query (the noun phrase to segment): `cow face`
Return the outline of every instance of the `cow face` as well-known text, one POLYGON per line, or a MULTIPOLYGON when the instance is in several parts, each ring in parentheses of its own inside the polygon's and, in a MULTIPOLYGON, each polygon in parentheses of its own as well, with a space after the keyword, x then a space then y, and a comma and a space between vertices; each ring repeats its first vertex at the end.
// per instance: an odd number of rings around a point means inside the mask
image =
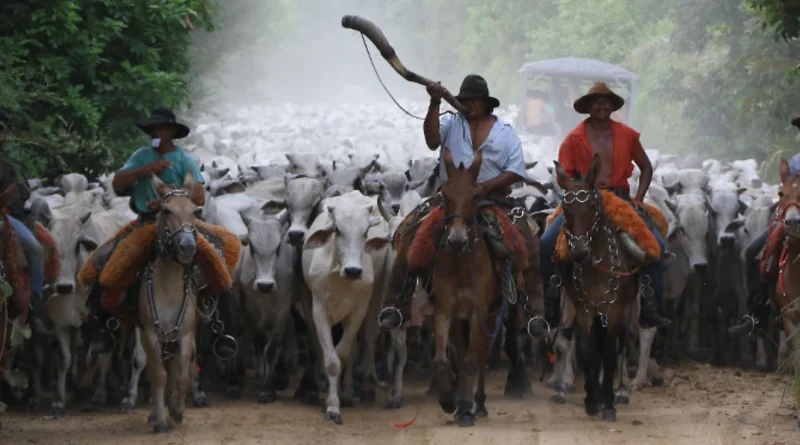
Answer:
POLYGON ((679 227, 675 230, 674 235, 687 255, 690 268, 696 272, 705 272, 708 267, 707 244, 709 229, 709 213, 705 206, 703 198, 693 195, 683 195, 678 197, 678 203, 675 209, 676 216, 680 223, 679 227))
POLYGON ((262 219, 255 219, 245 216, 244 221, 247 226, 250 253, 255 267, 255 277, 253 285, 255 291, 263 293, 270 293, 274 291, 276 286, 276 274, 279 256, 283 245, 282 241, 288 227, 289 213, 285 210, 276 217, 272 216, 262 219))
POLYGON ((325 190, 324 185, 322 180, 317 178, 301 176, 297 177, 286 176, 285 180, 286 194, 286 201, 291 217, 291 224, 288 230, 288 235, 290 243, 298 246, 303 244, 308 231, 310 222, 315 215, 313 214, 315 209, 324 196, 325 190))
POLYGON ((59 274, 54 284, 54 291, 60 295, 72 294, 76 289, 76 276, 86 259, 87 254, 97 249, 97 242, 80 234, 83 225, 91 215, 91 211, 76 208, 75 213, 71 212, 65 213, 59 212, 50 220, 49 230, 55 239, 59 252, 60 269, 59 274))

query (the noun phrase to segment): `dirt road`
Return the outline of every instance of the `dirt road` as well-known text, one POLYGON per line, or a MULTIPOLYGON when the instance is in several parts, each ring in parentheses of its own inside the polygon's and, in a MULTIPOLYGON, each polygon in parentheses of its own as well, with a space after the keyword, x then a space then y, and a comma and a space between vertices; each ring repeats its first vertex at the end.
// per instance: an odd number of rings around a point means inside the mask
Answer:
POLYGON ((664 387, 647 389, 633 395, 631 405, 618 406, 618 421, 613 424, 587 417, 583 412, 582 391, 568 396, 566 405, 553 405, 549 400, 550 390, 536 381, 532 400, 510 401, 502 398, 504 371, 495 372, 489 382, 488 419, 480 419, 473 428, 459 428, 452 423, 452 418, 443 414, 434 398, 424 395, 423 385, 409 385, 405 407, 390 412, 377 405, 363 405, 343 410, 344 425, 338 426, 322 420, 321 410, 299 405, 288 399, 289 393, 273 405, 257 405, 253 395, 236 401, 214 399, 212 408, 187 410, 184 423, 166 435, 154 436, 146 423, 148 409, 144 403, 130 415, 120 415, 110 408, 102 412, 82 413, 73 405, 69 415, 60 419, 48 419, 39 414, 12 412, 4 416, 0 444, 67 445, 110 444, 115 445, 152 444, 298 444, 469 445, 476 444, 529 445, 594 444, 633 445, 660 444, 681 445, 743 444, 750 445, 787 445, 800 443, 800 431, 796 431, 788 379, 771 374, 750 373, 690 364, 679 369, 664 387), (411 420, 419 407, 419 415, 415 423, 403 429, 393 427, 393 423, 411 420))

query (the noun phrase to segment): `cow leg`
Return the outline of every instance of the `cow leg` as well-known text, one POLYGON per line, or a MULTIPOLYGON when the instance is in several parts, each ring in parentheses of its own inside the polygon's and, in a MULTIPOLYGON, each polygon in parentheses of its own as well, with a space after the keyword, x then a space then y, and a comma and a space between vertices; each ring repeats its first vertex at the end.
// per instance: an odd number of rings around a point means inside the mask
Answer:
POLYGON ((304 373, 299 385, 293 396, 306 404, 315 405, 319 402, 319 385, 318 381, 319 369, 319 358, 322 357, 322 351, 318 335, 316 333, 316 324, 314 320, 312 306, 312 297, 302 278, 302 274, 297 278, 300 282, 298 293, 299 306, 303 314, 307 330, 305 353, 305 364, 304 373))
MULTIPOLYGON (((344 364, 342 376, 340 379, 340 395, 339 399, 341 407, 352 407, 355 405, 354 400, 354 371, 356 359, 356 354, 350 354, 346 360, 341 360, 344 364)), ((353 340, 358 344, 357 338, 353 340)), ((341 343, 341 339, 337 346, 341 343)))
POLYGON ((340 408, 340 403, 338 393, 340 376, 342 368, 341 361, 334 346, 331 331, 332 327, 327 317, 327 312, 323 305, 315 298, 312 304, 312 312, 317 336, 322 352, 324 367, 328 380, 329 385, 326 411, 324 416, 325 420, 331 420, 338 424, 342 423, 340 408))
POLYGON ((273 403, 276 399, 276 390, 275 386, 276 372, 279 363, 282 359, 290 314, 287 307, 286 313, 279 314, 277 318, 278 322, 273 326, 271 334, 263 350, 264 372, 262 383, 258 400, 259 403, 273 403))
POLYGON ((618 364, 621 376, 620 381, 620 386, 615 396, 615 404, 630 404, 631 386, 631 380, 628 372, 628 360, 627 355, 624 350, 622 354, 618 354, 618 364))
POLYGON ((189 368, 191 382, 190 383, 191 387, 192 407, 205 408, 210 406, 207 395, 204 390, 203 387, 200 374, 197 370, 196 360, 189 368))
POLYGON ((154 431, 157 433, 166 432, 170 429, 167 419, 165 401, 165 389, 167 382, 167 372, 162 361, 156 333, 152 327, 144 327, 142 334, 142 345, 146 353, 147 357, 146 365, 151 386, 151 411, 147 422, 154 425, 154 431))
POLYGON ((633 391, 637 391, 651 386, 651 382, 648 376, 649 363, 652 345, 656 335, 656 328, 640 328, 639 333, 639 340, 640 352, 638 360, 636 375, 632 383, 631 390, 633 391))
POLYGON ((110 370, 113 357, 113 352, 98 354, 97 361, 98 368, 97 369, 98 379, 94 394, 92 395, 91 403, 98 406, 103 406, 106 404, 108 395, 107 388, 107 378, 110 370))
POLYGON ((522 314, 517 305, 510 305, 509 309, 509 313, 505 323, 505 352, 510 362, 510 366, 504 391, 504 395, 522 399, 530 398, 532 392, 531 383, 527 371, 522 349, 525 343, 525 333, 521 334, 518 327, 520 322, 519 318, 522 314))
MULTIPOLYGON (((393 382, 389 397, 387 409, 396 409, 401 408, 403 392, 403 383, 404 369, 407 362, 408 354, 406 341, 407 335, 407 330, 404 326, 395 330, 390 333, 391 341, 397 359, 393 371, 393 382)), ((387 354, 387 361, 389 357, 387 354)))
POLYGON ((566 402, 566 395, 565 380, 566 370, 572 366, 569 359, 568 352, 570 348, 570 341, 565 336, 565 332, 560 328, 554 340, 554 349, 556 358, 553 373, 554 381, 553 383, 554 391, 551 397, 551 402, 562 404, 566 402))
POLYGON ((361 402, 374 402, 376 399, 377 375, 375 360, 376 354, 376 347, 380 331, 380 326, 378 319, 381 308, 382 300, 381 296, 373 296, 370 301, 368 310, 362 322, 362 331, 365 343, 361 360, 361 368, 363 375, 363 381, 361 389, 360 398, 361 402))
POLYGON ((33 348, 31 352, 33 364, 33 368, 31 374, 31 395, 27 403, 32 411, 39 405, 42 391, 42 387, 41 383, 42 379, 42 371, 45 366, 44 360, 45 358, 45 349, 49 344, 49 342, 38 337, 40 336, 34 333, 32 344, 33 348))
MULTIPOLYGON (((601 390, 602 398, 601 402, 603 407, 602 417, 603 421, 616 422, 616 410, 614 406, 614 383, 618 352, 618 341, 619 335, 618 331, 610 330, 606 330, 602 345, 603 381, 602 379, 601 390)), ((639 367, 647 368, 647 358, 639 367)))
POLYGON ((71 339, 71 328, 67 327, 57 326, 54 331, 59 347, 60 358, 58 367, 57 398, 52 404, 52 412, 53 416, 60 416, 64 414, 66 394, 66 381, 72 362, 71 339))
POLYGON ((450 314, 439 308, 434 313, 434 328, 435 346, 434 365, 436 382, 439 394, 439 402, 444 412, 449 414, 455 412, 455 397, 452 379, 452 372, 447 353, 451 323, 450 314))
POLYGON ((121 403, 121 412, 127 413, 135 409, 138 397, 138 388, 141 375, 146 366, 147 358, 146 354, 142 345, 141 338, 140 328, 136 327, 134 330, 134 348, 131 363, 131 376, 127 386, 127 393, 121 403))
POLYGON ((767 354, 765 344, 764 336, 769 334, 762 334, 757 335, 756 342, 757 347, 756 370, 763 372, 767 372, 769 369, 767 354))

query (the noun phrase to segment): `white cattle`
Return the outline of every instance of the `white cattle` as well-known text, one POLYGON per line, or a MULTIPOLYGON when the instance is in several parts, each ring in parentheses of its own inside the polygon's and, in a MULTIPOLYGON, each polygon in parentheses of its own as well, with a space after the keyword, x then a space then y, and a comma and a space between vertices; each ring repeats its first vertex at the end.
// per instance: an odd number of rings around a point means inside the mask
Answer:
MULTIPOLYGON (((376 306, 375 301, 381 298, 384 286, 381 274, 385 267, 387 251, 385 247, 389 242, 387 223, 378 215, 376 201, 355 191, 338 197, 325 199, 321 204, 323 209, 312 225, 303 247, 302 262, 303 275, 313 295, 312 313, 323 355, 324 365, 329 381, 329 390, 325 419, 341 424, 339 385, 342 363, 350 362, 353 342, 370 307, 376 306), (331 334, 331 326, 341 322, 344 328, 341 340, 334 346, 331 334)), ((350 379, 344 378, 342 392, 344 396, 349 396, 352 389, 350 379)), ((369 344, 366 353, 368 359, 375 360, 369 354, 369 344)))
POLYGON ((287 175, 285 179, 285 185, 286 197, 285 204, 289 209, 291 217, 291 225, 288 231, 288 235, 291 242, 296 245, 303 244, 310 224, 316 215, 315 210, 322 199, 325 192, 326 191, 323 180, 313 177, 300 176, 294 177, 287 175))

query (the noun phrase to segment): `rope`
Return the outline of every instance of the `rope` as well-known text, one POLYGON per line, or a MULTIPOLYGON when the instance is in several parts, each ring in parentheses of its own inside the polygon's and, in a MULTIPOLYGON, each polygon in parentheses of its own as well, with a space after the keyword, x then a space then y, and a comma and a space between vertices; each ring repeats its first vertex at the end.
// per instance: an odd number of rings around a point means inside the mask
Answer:
POLYGON ((9 319, 8 304, 8 298, 6 298, 3 303, 4 307, 3 308, 4 319, 3 334, 2 342, 0 342, 0 359, 13 350, 5 351, 6 345, 6 340, 8 340, 7 336, 9 319))
MULTIPOLYGON (((388 89, 384 83, 379 73, 378 72, 365 38, 363 34, 361 34, 362 41, 367 54, 371 65, 376 76, 384 90, 398 108, 402 111, 407 115, 415 119, 424 121, 426 119, 417 116, 413 114, 408 111, 399 103, 388 89)), ((446 111, 439 114, 439 116, 446 114, 455 114, 451 111, 446 111)))

